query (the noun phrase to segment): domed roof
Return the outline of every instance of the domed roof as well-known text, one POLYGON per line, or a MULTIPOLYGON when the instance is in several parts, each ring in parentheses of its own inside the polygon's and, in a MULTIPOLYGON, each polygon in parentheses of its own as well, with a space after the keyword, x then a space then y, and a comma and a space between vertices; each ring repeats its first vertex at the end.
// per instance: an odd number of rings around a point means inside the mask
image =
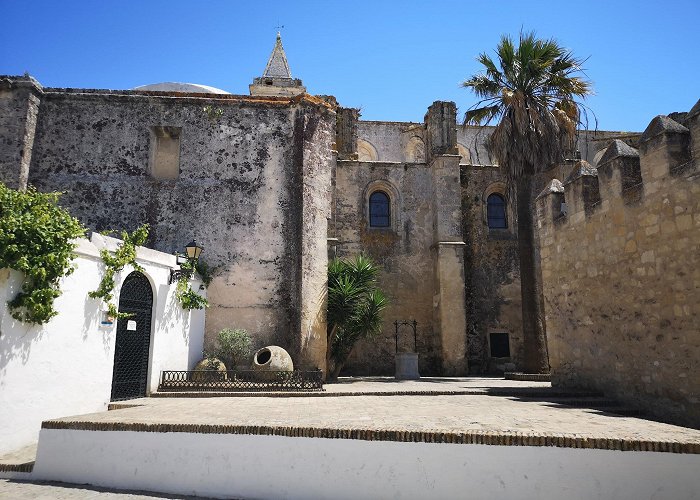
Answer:
POLYGON ((130 90, 147 91, 159 91, 172 92, 195 93, 229 94, 231 93, 214 87, 203 85, 190 83, 170 82, 163 82, 159 83, 151 84, 135 87, 130 90))

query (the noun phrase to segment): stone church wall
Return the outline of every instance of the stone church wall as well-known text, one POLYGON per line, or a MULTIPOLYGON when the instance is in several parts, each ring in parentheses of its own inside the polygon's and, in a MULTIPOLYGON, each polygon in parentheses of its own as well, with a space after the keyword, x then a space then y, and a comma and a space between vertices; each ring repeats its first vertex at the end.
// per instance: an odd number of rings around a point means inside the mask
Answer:
POLYGON ((658 418, 696 427, 700 425, 700 225, 700 101, 687 116, 684 126, 663 115, 655 118, 641 137, 639 152, 619 140, 611 144, 600 159, 597 170, 586 163, 579 164, 564 184, 554 180, 537 200, 548 341, 554 386, 581 387, 601 390, 658 418), (566 203, 566 215, 561 210, 562 202, 566 203))
POLYGON ((465 275, 467 299, 467 324, 470 372, 475 373, 504 371, 507 363, 520 366, 523 354, 519 265, 517 238, 517 223, 515 219, 515 208, 509 198, 503 173, 499 167, 461 165, 463 232, 466 245, 465 256, 465 275), (489 229, 486 214, 486 203, 488 196, 493 193, 501 194, 507 201, 507 229, 489 229), (508 333, 510 358, 492 358, 490 348, 490 336, 490 334, 508 333))
POLYGON ((325 103, 313 97, 281 98, 252 98, 244 96, 206 96, 177 93, 60 89, 42 89, 29 181, 42 191, 65 191, 60 203, 92 230, 132 230, 146 222, 152 227, 148 245, 164 252, 184 251, 184 245, 194 238, 205 248, 202 259, 218 269, 208 291, 211 305, 207 312, 207 342, 223 327, 245 327, 253 336, 255 346, 278 344, 290 350, 299 367, 323 367, 325 360, 325 287, 327 258, 325 232, 330 210, 332 146, 335 134, 335 113, 325 103), (165 177, 158 176, 156 158, 164 158, 165 177), (160 151, 161 140, 170 146, 160 151))
MULTIPOLYGON (((438 335, 433 330, 434 265, 430 247, 433 243, 433 210, 430 200, 432 181, 430 168, 425 164, 378 162, 339 161, 336 169, 335 235, 343 243, 336 247, 337 257, 352 257, 363 252, 375 260, 382 268, 380 283, 390 302, 384 316, 382 332, 378 338, 358 344, 347 364, 344 373, 355 374, 394 375, 395 333, 394 321, 414 320, 418 321, 417 338, 421 375, 438 374, 440 367, 440 348, 438 335), (369 192, 373 187, 382 187, 392 198, 392 228, 369 228, 367 207, 369 192)), ((401 350, 413 350, 412 330, 405 328, 401 331, 401 350)))

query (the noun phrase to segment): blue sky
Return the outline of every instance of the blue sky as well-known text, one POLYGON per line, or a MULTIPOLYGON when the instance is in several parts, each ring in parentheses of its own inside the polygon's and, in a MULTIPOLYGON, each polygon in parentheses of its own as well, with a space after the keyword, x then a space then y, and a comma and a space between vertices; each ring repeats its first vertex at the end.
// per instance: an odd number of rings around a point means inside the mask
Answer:
POLYGON ((689 110, 700 97, 700 37, 697 30, 700 8, 699 0, 661 2, 656 0, 567 2, 511 1, 362 1, 274 2, 127 0, 60 1, 0 0, 0 74, 32 74, 45 86, 125 89, 140 85, 164 81, 194 82, 215 86, 237 94, 247 94, 247 84, 261 74, 274 43, 277 25, 283 24, 282 37, 294 77, 302 78, 310 93, 335 95, 343 106, 361 107, 363 120, 420 121, 433 100, 454 100, 462 111, 475 102, 474 96, 458 85, 461 81, 480 70, 475 58, 481 51, 492 52, 502 34, 534 29, 541 37, 553 37, 586 60, 586 73, 593 82, 597 94, 586 101, 598 118, 599 128, 610 130, 643 130, 654 115, 689 110))

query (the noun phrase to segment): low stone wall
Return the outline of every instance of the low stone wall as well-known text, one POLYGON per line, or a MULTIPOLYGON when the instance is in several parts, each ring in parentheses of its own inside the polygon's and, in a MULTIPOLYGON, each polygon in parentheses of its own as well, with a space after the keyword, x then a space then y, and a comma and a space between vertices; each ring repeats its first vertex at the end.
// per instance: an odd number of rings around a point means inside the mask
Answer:
MULTIPOLYGON (((88 298, 88 292, 96 290, 105 270, 98 252, 102 248, 114 250, 120 241, 95 234, 91 241, 79 239, 74 262, 75 272, 61 281, 61 296, 56 299, 55 308, 60 313, 44 325, 34 326, 19 322, 12 318, 6 304, 18 291, 23 279, 22 274, 14 270, 0 269, 0 423, 0 454, 14 450, 36 441, 42 421, 57 417, 107 410, 111 392, 117 323, 102 325, 106 308, 101 300, 88 298)), ((186 370, 192 368, 201 356, 204 331, 204 311, 183 311, 175 297, 175 285, 168 285, 169 270, 175 267, 175 256, 140 247, 137 251, 137 259, 153 288, 153 309, 148 380, 149 391, 156 391, 161 370, 186 370)), ((118 302, 120 286, 133 269, 126 268, 116 276, 115 298, 118 302)), ((200 282, 194 281, 192 285, 196 290, 200 282)))
POLYGON ((553 180, 537 201, 547 328, 553 385, 597 389, 639 408, 657 418, 696 427, 700 426, 700 254, 700 101, 681 124, 665 116, 655 117, 640 139, 639 152, 618 139, 610 145, 600 159, 597 169, 581 161, 564 183, 553 180))
POLYGON ((323 433, 284 435, 259 435, 228 433, 203 433, 165 425, 150 432, 119 430, 85 431, 70 429, 42 429, 41 444, 32 476, 33 480, 55 480, 109 487, 223 498, 373 499, 378 498, 464 498, 467 490, 472 499, 517 498, 558 498, 565 490, 567 499, 652 498, 655 492, 663 491, 665 498, 695 498, 700 492, 697 470, 700 456, 691 454, 568 448, 545 446, 493 446, 482 444, 456 444, 451 441, 412 442, 382 440, 384 432, 369 439, 340 437, 341 432, 322 438, 323 433), (326 481, 311 481, 321 467, 326 481))

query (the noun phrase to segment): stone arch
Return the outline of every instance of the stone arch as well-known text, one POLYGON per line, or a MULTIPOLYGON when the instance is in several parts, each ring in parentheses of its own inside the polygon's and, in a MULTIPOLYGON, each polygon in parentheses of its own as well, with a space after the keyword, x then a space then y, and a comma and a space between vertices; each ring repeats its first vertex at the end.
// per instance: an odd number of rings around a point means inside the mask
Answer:
MULTIPOLYGON (((506 204, 505 211, 507 226, 507 228, 495 230, 501 232, 506 231, 511 233, 514 231, 515 225, 514 208, 509 196, 507 187, 505 182, 499 181, 490 184, 487 186, 482 195, 482 221, 486 228, 489 228, 488 217, 488 210, 487 201, 491 195, 496 194, 503 198, 506 204)), ((492 231, 495 229, 489 229, 492 231)))
POLYGON ((371 182, 366 186, 363 192, 363 218, 366 222, 367 228, 370 228, 370 197, 374 193, 379 191, 385 194, 389 197, 390 209, 390 226, 382 228, 371 228, 372 229, 380 229, 398 231, 401 223, 401 219, 400 215, 402 206, 401 199, 398 189, 390 182, 384 179, 379 179, 371 182))
POLYGON ((368 141, 361 139, 357 139, 357 145, 358 161, 379 161, 378 153, 375 147, 368 141))
POLYGON ((130 317, 117 319, 112 382, 111 397, 112 401, 146 396, 149 391, 149 381, 153 333, 152 322, 155 295, 151 282, 147 276, 138 271, 133 271, 125 279, 120 289, 118 307, 120 313, 128 313, 130 317))
POLYGON ((412 136, 408 141, 406 146, 405 153, 407 162, 416 163, 424 163, 426 160, 425 150, 425 146, 424 142, 422 138, 418 136, 412 136))
POLYGON ((458 153, 461 157, 460 161, 460 165, 471 164, 471 155, 470 151, 467 147, 460 143, 457 143, 457 147, 458 153))

